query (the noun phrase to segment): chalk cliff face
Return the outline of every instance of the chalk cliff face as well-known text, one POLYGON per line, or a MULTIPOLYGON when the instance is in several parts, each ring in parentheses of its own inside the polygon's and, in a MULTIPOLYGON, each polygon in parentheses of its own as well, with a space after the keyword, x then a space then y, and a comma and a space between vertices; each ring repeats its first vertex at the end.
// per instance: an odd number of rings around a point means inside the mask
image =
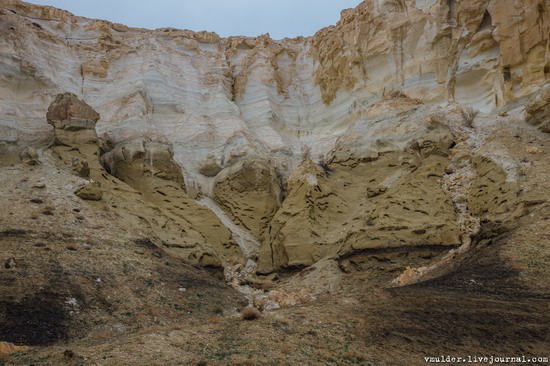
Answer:
MULTIPOLYGON (((214 33, 169 29, 145 30, 75 16, 65 11, 12 0, 5 0, 0 7, 0 148, 4 162, 18 161, 19 152, 30 145, 40 149, 52 145, 62 131, 85 139, 85 135, 55 125, 57 133, 46 122, 47 109, 59 93, 70 92, 87 102, 100 117, 94 116, 101 168, 142 194, 146 201, 157 206, 177 234, 156 234, 160 243, 180 251, 183 258, 205 265, 223 265, 231 261, 258 260, 258 271, 265 274, 281 268, 308 266, 327 256, 338 257, 346 270, 368 267, 361 258, 368 250, 416 248, 425 258, 468 242, 483 215, 509 214, 529 198, 515 193, 520 190, 514 163, 505 157, 483 150, 483 142, 471 127, 477 109, 489 117, 520 104, 550 79, 550 9, 548 0, 387 0, 367 0, 354 9, 344 10, 340 22, 308 38, 273 40, 268 36, 221 38, 214 33), (506 184, 507 203, 494 202, 469 191, 470 185, 489 190, 497 183, 506 184), (487 171, 496 176, 486 188, 487 171), (240 243, 241 258, 237 260, 236 243, 240 243)), ((547 132, 548 93, 539 93, 539 99, 530 103, 527 112, 547 132)), ((160 225, 152 213, 144 219, 152 234, 160 225)))
POLYGON ((344 11, 338 25, 321 30, 312 41, 314 58, 321 65, 315 69, 315 81, 320 85, 324 102, 333 101, 341 89, 353 91, 363 90, 367 95, 380 94, 383 89, 395 88, 405 90, 408 95, 420 98, 425 102, 438 103, 452 101, 470 105, 487 112, 534 91, 549 78, 548 41, 550 30, 549 1, 524 1, 448 0, 444 1, 432 0, 413 1, 399 0, 395 1, 365 1, 358 8, 344 11))

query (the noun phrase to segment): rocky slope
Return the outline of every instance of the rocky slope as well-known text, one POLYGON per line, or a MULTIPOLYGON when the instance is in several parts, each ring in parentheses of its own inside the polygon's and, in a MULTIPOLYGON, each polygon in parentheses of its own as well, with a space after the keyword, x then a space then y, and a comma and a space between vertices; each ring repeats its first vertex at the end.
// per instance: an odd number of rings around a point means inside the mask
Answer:
MULTIPOLYGON (((198 317, 224 316, 245 303, 240 295, 190 265, 212 270, 242 292, 251 304, 266 310, 309 302, 316 298, 330 306, 354 309, 357 301, 386 318, 378 300, 400 308, 414 297, 415 288, 429 299, 443 296, 446 302, 472 284, 483 280, 469 306, 493 306, 499 298, 523 290, 526 308, 539 309, 547 297, 548 232, 545 224, 549 188, 547 153, 550 110, 550 3, 546 0, 503 1, 485 0, 365 1, 356 8, 343 11, 340 22, 308 38, 273 40, 268 36, 220 38, 214 33, 169 29, 145 30, 75 16, 65 11, 12 0, 0 4, 0 200, 7 209, 0 213, 0 260, 3 264, 0 307, 0 340, 26 345, 43 344, 95 334, 107 323, 111 334, 132 324, 123 314, 139 314, 145 325, 168 324, 179 316, 180 309, 201 308, 198 317), (16 332, 16 323, 30 312, 37 293, 60 320, 52 325, 44 315, 25 324, 40 324, 51 337, 40 340, 30 326, 16 332), (209 294, 205 300, 186 297, 185 306, 179 303, 186 282, 209 294), (406 285, 427 280, 426 284, 395 290, 395 296, 379 292, 381 287, 406 285), (484 273, 474 271, 477 262, 488 265, 484 273), (36 260, 36 251, 44 251, 48 260, 36 260), (351 296, 341 304, 330 296, 351 296), (220 290, 224 301, 208 297, 220 290), (492 268, 505 277, 490 278, 492 268), (190 277, 178 281, 178 272, 190 277)), ((359 338, 371 340, 379 329, 375 323, 359 338)), ((548 339, 536 336, 534 352, 548 339)), ((124 365, 124 355, 106 350, 124 365)), ((387 341, 401 348, 403 339, 392 338, 387 341)), ((79 344, 84 354, 95 345, 79 344)), ((410 342, 427 342, 421 335, 410 342)), ((511 334, 508 346, 517 341, 511 334)))

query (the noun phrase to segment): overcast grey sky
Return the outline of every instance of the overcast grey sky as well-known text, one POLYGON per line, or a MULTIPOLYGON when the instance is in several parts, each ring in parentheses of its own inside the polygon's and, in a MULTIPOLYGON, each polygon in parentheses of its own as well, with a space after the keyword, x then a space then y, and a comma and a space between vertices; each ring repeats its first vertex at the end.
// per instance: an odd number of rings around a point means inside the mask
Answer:
POLYGON ((237 35, 255 36, 269 32, 272 38, 279 39, 301 35, 311 35, 321 28, 336 23, 343 9, 357 6, 362 0, 158 0, 154 1, 138 0, 28 0, 33 3, 49 5, 67 10, 76 15, 107 20, 135 27, 153 28, 170 27, 186 29, 215 31, 222 36, 237 35))

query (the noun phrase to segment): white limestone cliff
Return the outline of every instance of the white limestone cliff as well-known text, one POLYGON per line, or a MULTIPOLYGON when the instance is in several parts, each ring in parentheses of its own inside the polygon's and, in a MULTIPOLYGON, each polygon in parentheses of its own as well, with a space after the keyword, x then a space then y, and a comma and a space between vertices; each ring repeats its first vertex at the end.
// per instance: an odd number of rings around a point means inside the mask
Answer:
POLYGON ((399 90, 426 103, 443 104, 454 100, 488 112, 534 91, 549 78, 550 57, 549 44, 550 25, 548 1, 497 1, 491 0, 365 1, 356 8, 343 11, 338 25, 320 30, 314 37, 274 41, 266 35, 255 38, 235 37, 224 39, 212 33, 170 29, 145 30, 74 16, 66 11, 10 0, 1 5, 0 98, 0 138, 3 144, 43 144, 52 138, 52 130, 43 121, 44 111, 58 92, 72 92, 89 102, 102 115, 97 127, 99 136, 114 143, 146 136, 150 139, 166 139, 173 144, 175 159, 184 169, 188 183, 203 185, 198 172, 206 158, 214 159, 223 169, 245 155, 275 157, 280 168, 295 166, 302 145, 311 145, 314 154, 327 152, 355 119, 352 113, 389 90, 399 90))

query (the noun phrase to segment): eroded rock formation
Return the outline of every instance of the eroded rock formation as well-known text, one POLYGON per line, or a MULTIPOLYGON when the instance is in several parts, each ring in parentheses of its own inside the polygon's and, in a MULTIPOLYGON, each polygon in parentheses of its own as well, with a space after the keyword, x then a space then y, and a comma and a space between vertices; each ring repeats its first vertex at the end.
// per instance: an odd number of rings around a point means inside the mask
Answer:
POLYGON ((121 211, 121 219, 128 228, 144 234, 154 241, 150 243, 192 263, 208 266, 220 267, 224 265, 238 263, 244 260, 228 229, 221 224, 214 214, 188 197, 183 186, 182 170, 174 160, 170 143, 136 139, 121 142, 112 146, 108 140, 103 139, 101 148, 96 134, 95 125, 100 116, 92 107, 71 93, 65 93, 57 96, 48 109, 47 118, 48 123, 54 126, 55 139, 53 149, 54 154, 71 169, 72 173, 83 179, 74 192, 78 197, 88 201, 99 201, 105 198, 115 209, 119 203, 134 209, 121 211), (136 202, 136 196, 144 197, 136 202), (110 198, 107 192, 115 193, 110 198), (110 151, 103 150, 110 147, 110 151))
POLYGON ((449 0, 401 1, 365 1, 355 9, 344 11, 341 20, 336 26, 323 29, 313 39, 313 55, 320 65, 314 75, 321 88, 324 102, 334 101, 338 92, 343 89, 351 90, 364 89, 379 95, 383 90, 394 89, 405 90, 408 95, 432 102, 451 101, 468 104, 484 111, 490 111, 522 96, 532 93, 549 78, 548 40, 550 29, 549 5, 547 1, 503 1, 469 0, 463 1, 449 0))
POLYGON ((65 11, 11 0, 0 3, 0 347, 0 364, 129 364, 305 364, 423 364, 427 345, 434 354, 521 354, 544 355, 549 349, 550 248, 549 73, 549 0, 369 0, 342 12, 341 21, 313 36, 276 41, 267 36, 222 38, 213 33, 171 29, 146 30, 75 16, 65 11))
POLYGON ((414 1, 365 1, 356 8, 343 11, 339 22, 307 38, 273 40, 268 36, 222 38, 213 33, 170 29, 145 30, 76 16, 61 10, 8 0, 0 8, 1 53, 0 144, 6 162, 27 146, 46 147, 54 140, 57 152, 79 177, 97 181, 103 191, 127 189, 110 185, 123 181, 147 208, 148 215, 136 214, 129 203, 119 202, 130 228, 145 226, 159 244, 178 251, 183 258, 205 265, 221 265, 257 258, 261 273, 309 265, 325 257, 338 258, 345 270, 365 268, 361 258, 375 251, 393 256, 413 252, 426 259, 468 242, 482 218, 500 220, 522 213, 522 200, 532 199, 521 188, 521 162, 483 148, 484 135, 475 133, 476 124, 492 120, 489 116, 503 116, 540 88, 540 92, 526 103, 526 117, 543 130, 547 131, 550 26, 548 1, 440 0, 414 1), (51 101, 47 116, 55 131, 42 122, 51 101), (91 106, 83 105, 77 98, 84 98, 91 106))
POLYGON ((274 168, 268 162, 252 160, 242 162, 233 168, 228 169, 227 174, 221 173, 214 186, 213 196, 216 202, 229 214, 233 221, 241 225, 259 240, 263 239, 266 230, 273 216, 279 207, 282 197, 281 183, 274 168))
POLYGON ((525 111, 527 115, 527 121, 533 124, 538 126, 543 132, 550 133, 550 83, 547 83, 526 102, 525 111))
POLYGON ((97 145, 98 141, 95 126, 100 117, 98 113, 91 107, 82 101, 75 95, 71 93, 65 93, 57 96, 48 109, 46 117, 49 124, 54 127, 55 139, 55 144, 73 147, 78 147, 79 145, 92 144, 97 145))

